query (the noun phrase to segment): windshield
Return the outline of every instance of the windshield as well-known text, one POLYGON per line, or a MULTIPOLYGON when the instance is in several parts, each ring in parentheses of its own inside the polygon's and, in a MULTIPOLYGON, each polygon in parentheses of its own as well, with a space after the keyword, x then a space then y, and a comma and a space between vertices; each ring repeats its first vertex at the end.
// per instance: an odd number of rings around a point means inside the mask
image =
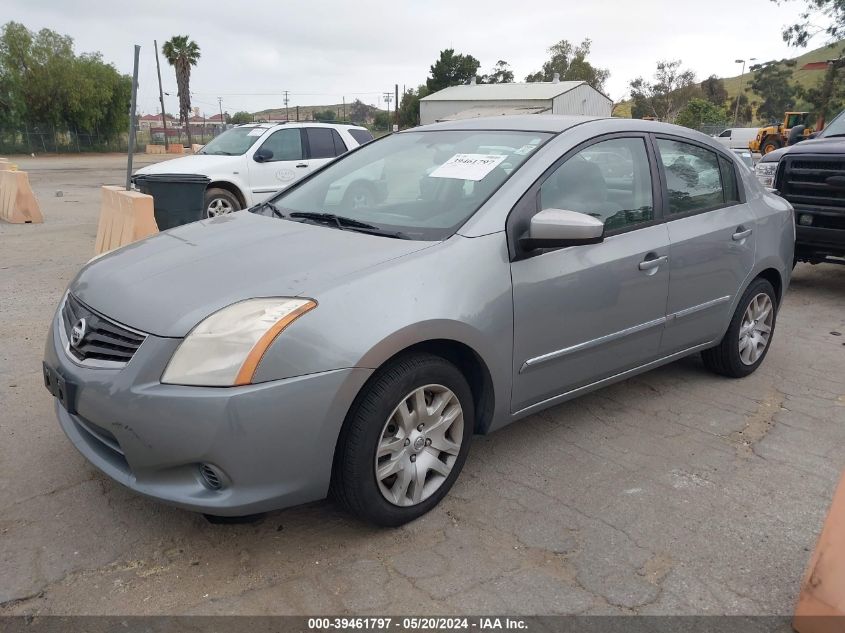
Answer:
POLYGON ((825 137, 845 135, 845 111, 842 111, 823 129, 818 136, 822 138, 825 137))
POLYGON ((247 127, 239 127, 233 128, 222 133, 214 138, 207 144, 203 148, 199 153, 203 154, 218 155, 227 155, 232 156, 244 154, 267 130, 262 127, 249 126, 247 127))
POLYGON ((509 131, 453 131, 403 132, 366 145, 338 160, 311 178, 280 194, 271 201, 285 213, 328 213, 372 225, 380 230, 398 232, 411 239, 441 240, 453 234, 536 148, 552 135, 545 133, 509 131))

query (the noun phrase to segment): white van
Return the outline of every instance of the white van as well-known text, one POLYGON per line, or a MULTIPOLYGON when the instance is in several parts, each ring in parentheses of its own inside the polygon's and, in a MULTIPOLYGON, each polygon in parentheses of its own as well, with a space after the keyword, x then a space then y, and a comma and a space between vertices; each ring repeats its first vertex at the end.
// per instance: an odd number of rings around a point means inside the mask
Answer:
POLYGON ((729 149, 748 149, 750 141, 756 137, 759 128, 727 128, 719 134, 715 136, 716 140, 729 149))

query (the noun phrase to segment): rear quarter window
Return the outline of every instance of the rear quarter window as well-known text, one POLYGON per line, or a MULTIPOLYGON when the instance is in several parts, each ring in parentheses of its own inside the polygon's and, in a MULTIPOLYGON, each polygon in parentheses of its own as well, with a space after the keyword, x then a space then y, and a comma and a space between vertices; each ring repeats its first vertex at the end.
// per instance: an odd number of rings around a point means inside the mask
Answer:
POLYGON ((373 140, 373 136, 368 130, 360 129, 349 129, 348 131, 351 136, 361 145, 373 140))

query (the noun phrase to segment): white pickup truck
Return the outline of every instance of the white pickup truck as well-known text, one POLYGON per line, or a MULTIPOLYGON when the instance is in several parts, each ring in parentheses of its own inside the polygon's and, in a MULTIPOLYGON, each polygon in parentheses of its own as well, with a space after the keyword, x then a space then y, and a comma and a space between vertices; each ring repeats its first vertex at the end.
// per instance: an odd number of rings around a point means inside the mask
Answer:
MULTIPOLYGON (((197 154, 156 163, 137 170, 134 175, 165 174, 197 174, 206 176, 211 180, 205 192, 205 217, 213 217, 246 208, 263 201, 272 194, 287 187, 323 164, 352 149, 373 139, 369 131, 362 126, 309 122, 291 122, 282 124, 262 123, 240 125, 224 132, 213 139, 197 154)), ((362 192, 349 192, 360 196, 362 192)))

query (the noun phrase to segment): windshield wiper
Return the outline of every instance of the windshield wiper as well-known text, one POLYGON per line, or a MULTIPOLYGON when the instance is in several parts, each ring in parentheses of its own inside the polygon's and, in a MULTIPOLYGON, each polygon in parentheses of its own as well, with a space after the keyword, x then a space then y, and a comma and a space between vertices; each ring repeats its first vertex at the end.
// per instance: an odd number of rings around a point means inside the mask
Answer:
POLYGON ((411 239, 402 232, 388 231, 374 225, 350 218, 329 213, 311 212, 293 212, 288 215, 292 219, 299 218, 333 225, 342 230, 352 230, 352 231, 400 239, 411 239))
POLYGON ((249 211, 253 213, 258 213, 265 208, 269 208, 271 211, 273 216, 284 219, 287 217, 274 203, 268 200, 260 203, 250 208, 249 211))

